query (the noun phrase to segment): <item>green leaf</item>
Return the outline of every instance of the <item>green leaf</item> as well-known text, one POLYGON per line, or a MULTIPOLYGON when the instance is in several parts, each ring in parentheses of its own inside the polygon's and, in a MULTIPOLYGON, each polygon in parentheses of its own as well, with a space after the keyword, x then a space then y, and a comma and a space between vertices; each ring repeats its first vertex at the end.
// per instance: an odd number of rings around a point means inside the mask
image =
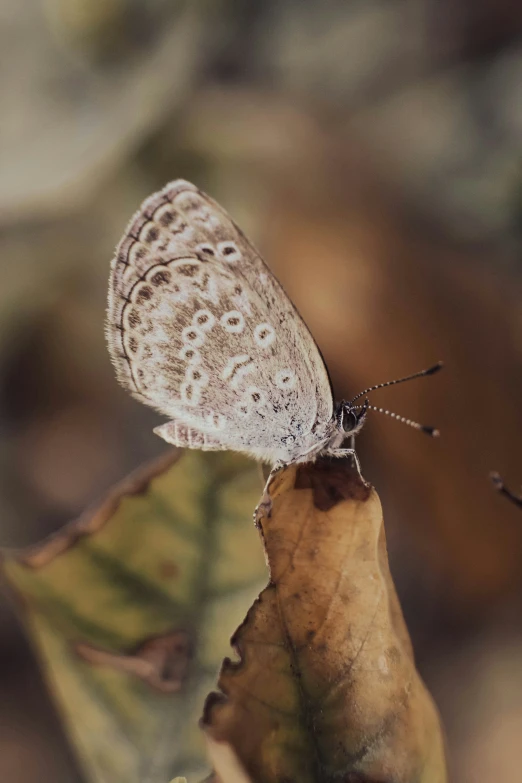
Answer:
POLYGON ((261 489, 257 466, 234 455, 190 451, 181 458, 171 453, 129 478, 101 504, 42 545, 4 559, 4 575, 22 608, 22 613, 88 780, 97 783, 164 783, 177 774, 197 779, 208 772, 204 743, 198 724, 205 696, 212 689, 231 634, 267 579, 263 550, 251 518, 261 489))

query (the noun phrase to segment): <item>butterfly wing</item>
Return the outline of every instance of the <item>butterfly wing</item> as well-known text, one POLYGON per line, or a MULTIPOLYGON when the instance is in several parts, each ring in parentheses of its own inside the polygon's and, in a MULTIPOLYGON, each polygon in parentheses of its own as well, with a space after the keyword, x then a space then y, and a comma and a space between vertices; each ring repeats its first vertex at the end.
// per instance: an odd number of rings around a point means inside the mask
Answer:
POLYGON ((110 282, 107 328, 108 343, 119 381, 137 398, 184 425, 207 434, 212 441, 223 443, 228 448, 259 453, 271 449, 278 439, 303 450, 307 443, 322 437, 333 415, 332 391, 324 362, 304 322, 253 246, 219 205, 188 182, 177 180, 146 200, 130 223, 113 259, 110 282))

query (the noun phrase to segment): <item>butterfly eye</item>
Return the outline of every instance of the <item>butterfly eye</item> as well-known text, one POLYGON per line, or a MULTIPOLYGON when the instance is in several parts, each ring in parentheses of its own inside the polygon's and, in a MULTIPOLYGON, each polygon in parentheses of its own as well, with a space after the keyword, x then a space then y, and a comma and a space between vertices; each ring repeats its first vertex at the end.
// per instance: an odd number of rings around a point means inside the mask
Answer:
POLYGON ((358 421, 356 414, 352 411, 345 409, 343 412, 342 425, 344 432, 348 433, 353 431, 356 428, 358 421))

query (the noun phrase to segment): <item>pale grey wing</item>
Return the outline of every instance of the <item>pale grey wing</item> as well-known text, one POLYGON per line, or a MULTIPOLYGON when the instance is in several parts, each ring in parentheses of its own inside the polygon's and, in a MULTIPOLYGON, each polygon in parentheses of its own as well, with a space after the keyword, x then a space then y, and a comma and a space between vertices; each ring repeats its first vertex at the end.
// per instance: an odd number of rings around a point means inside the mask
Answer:
POLYGON ((176 181, 146 200, 128 227, 113 260, 109 294, 107 337, 120 382, 142 401, 196 429, 230 441, 230 448, 241 448, 238 439, 250 438, 245 447, 264 449, 273 437, 273 429, 284 437, 323 427, 332 419, 333 401, 326 368, 311 335, 270 271, 224 210, 189 183, 176 181))

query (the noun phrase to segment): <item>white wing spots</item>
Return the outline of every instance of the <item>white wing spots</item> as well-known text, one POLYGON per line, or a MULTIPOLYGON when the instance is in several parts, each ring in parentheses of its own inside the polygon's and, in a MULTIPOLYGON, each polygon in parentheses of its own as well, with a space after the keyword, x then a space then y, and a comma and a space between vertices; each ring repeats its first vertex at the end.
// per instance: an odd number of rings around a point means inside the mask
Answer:
POLYGON ((184 328, 181 333, 181 337, 183 342, 187 345, 197 348, 201 347, 205 341, 205 334, 197 327, 192 325, 184 328))
POLYGON ((276 374, 275 379, 275 383, 278 388, 285 391, 290 390, 294 388, 296 384, 296 375, 292 370, 288 369, 283 369, 276 374))
POLYGON ((186 404, 190 406, 194 406, 198 404, 201 394, 201 388, 199 385, 187 382, 181 384, 180 391, 182 401, 186 404))
POLYGON ((140 398, 172 418, 181 412, 186 419, 177 429, 172 421, 171 441, 203 448, 226 445, 267 458, 305 456, 324 433, 325 443, 334 419, 332 396, 324 366, 310 336, 258 254, 219 206, 187 182, 175 181, 145 201, 130 223, 118 247, 112 264, 107 331, 109 346, 120 382, 140 398), (306 355, 306 362, 300 362, 300 355, 306 355))
POLYGON ((265 392, 258 387, 254 386, 249 386, 246 391, 243 402, 248 406, 249 410, 253 408, 256 410, 263 407, 267 401, 267 396, 265 392))
POLYGON ((221 431, 225 428, 226 420, 224 416, 212 410, 205 413, 203 418, 205 425, 209 428, 217 431, 221 431))
POLYGON ((245 312, 247 316, 252 317, 252 310, 250 302, 247 294, 242 285, 237 282, 234 286, 231 296, 231 299, 238 309, 240 309, 245 312))
POLYGON ((231 357, 226 364, 221 376, 223 380, 230 381, 230 385, 235 389, 237 385, 236 380, 238 376, 241 378, 249 372, 251 372, 256 368, 252 359, 249 355, 244 354, 231 357))
POLYGON ((251 373, 255 370, 255 364, 251 357, 245 354, 236 356, 229 359, 223 371, 221 376, 224 380, 229 381, 231 388, 237 390, 245 376, 251 373))
POLYGON ((274 328, 268 323, 262 323, 255 327, 254 334, 254 339, 257 345, 263 348, 269 347, 274 341, 276 336, 274 328))
POLYGON ((201 388, 203 388, 207 386, 209 382, 209 377, 207 373, 198 365, 189 365, 186 374, 187 383, 189 382, 196 385, 201 388))
POLYGON ((241 254, 237 245, 234 241, 227 240, 222 242, 218 243, 217 248, 218 252, 223 260, 229 263, 234 263, 241 260, 241 254))
POLYGON ((245 320, 243 315, 239 310, 234 310, 226 313, 221 317, 220 322, 223 328, 229 333, 239 334, 244 330, 245 324, 245 320))
POLYGON ((179 358, 186 361, 190 364, 199 364, 201 361, 201 357, 199 352, 194 346, 189 344, 182 347, 178 354, 179 358))
POLYGON ((230 383, 231 388, 237 390, 245 376, 253 372, 255 368, 254 362, 250 361, 247 365, 237 368, 235 373, 233 377, 231 378, 230 383))
POLYGON ((247 403, 241 402, 237 405, 236 409, 238 414, 241 418, 245 418, 249 416, 250 416, 251 412, 250 408, 247 403))
POLYGON ((196 247, 196 252, 205 258, 210 259, 216 257, 216 252, 212 245, 208 243, 202 243, 196 247))
POLYGON ((207 332, 212 328, 215 322, 215 317, 209 310, 205 309, 201 309, 195 313, 193 318, 192 323, 202 331, 207 332))
POLYGON ((216 279, 208 273, 205 273, 202 278, 201 283, 201 295, 203 299, 211 302, 217 306, 219 303, 219 291, 216 279))

